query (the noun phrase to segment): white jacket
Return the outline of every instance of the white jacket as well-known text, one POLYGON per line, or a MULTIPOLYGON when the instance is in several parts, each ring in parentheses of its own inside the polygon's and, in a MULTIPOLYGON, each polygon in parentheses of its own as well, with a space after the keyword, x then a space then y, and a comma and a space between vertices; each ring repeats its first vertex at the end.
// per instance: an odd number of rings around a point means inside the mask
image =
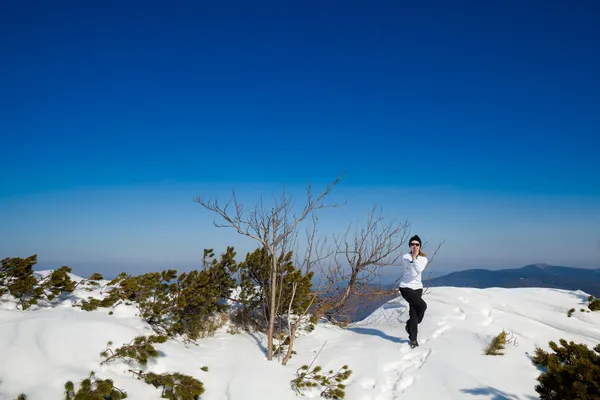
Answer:
POLYGON ((428 259, 424 256, 419 256, 413 261, 410 253, 406 253, 402 258, 401 273, 401 279, 399 285, 400 288, 423 289, 422 278, 422 273, 428 263, 428 259))

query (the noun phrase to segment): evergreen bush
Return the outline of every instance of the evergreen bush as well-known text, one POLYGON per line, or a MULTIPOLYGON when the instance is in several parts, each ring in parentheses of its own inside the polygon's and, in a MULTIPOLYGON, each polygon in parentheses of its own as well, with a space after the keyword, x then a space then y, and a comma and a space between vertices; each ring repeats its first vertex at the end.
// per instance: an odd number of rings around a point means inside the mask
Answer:
POLYGON ((146 373, 142 371, 131 371, 139 379, 143 379, 146 383, 162 389, 161 396, 163 398, 174 400, 198 400, 205 391, 203 383, 195 378, 179 373, 165 374, 158 374, 150 372, 146 373))
POLYGON ((131 276, 125 273, 120 274, 108 284, 110 287, 105 298, 101 299, 89 298, 78 304, 83 310, 90 311, 102 307, 110 307, 122 303, 128 304, 135 303, 142 317, 153 329, 157 334, 171 336, 180 335, 191 341, 213 334, 216 329, 225 323, 220 313, 226 310, 228 306, 221 301, 228 298, 236 283, 234 276, 237 270, 237 265, 234 259, 235 253, 233 247, 229 247, 219 260, 215 259, 212 249, 205 249, 202 270, 196 270, 178 275, 176 270, 167 270, 135 276, 131 276))
POLYGON ((114 343, 108 342, 106 349, 99 354, 105 359, 101 363, 101 365, 120 359, 129 364, 134 361, 136 361, 141 365, 146 365, 150 357, 157 357, 160 353, 152 346, 157 343, 163 343, 168 339, 167 336, 160 336, 153 335, 149 336, 139 336, 133 339, 129 344, 125 344, 121 347, 114 350, 109 347, 114 343))
POLYGON ((79 390, 75 391, 75 386, 72 381, 68 381, 65 385, 65 400, 119 400, 127 398, 127 393, 120 389, 114 386, 113 381, 109 379, 104 380, 96 378, 94 371, 91 371, 90 376, 81 382, 79 390))
POLYGON ((559 339, 560 346, 553 341, 548 342, 553 353, 549 353, 538 347, 535 348, 535 355, 531 358, 533 364, 545 370, 537 379, 539 383, 535 388, 541 400, 600 400, 600 343, 592 351, 585 345, 568 342, 564 339, 559 339))
MULTIPOLYGON (((266 330, 266 323, 269 319, 271 310, 271 264, 271 260, 265 248, 259 248, 251 253, 247 253, 245 260, 239 264, 239 278, 241 291, 238 301, 244 307, 237 310, 232 317, 232 322, 241 326, 246 330, 257 330, 262 331, 266 330)), ((276 319, 280 320, 287 311, 291 303, 292 313, 297 314, 302 313, 310 303, 313 295, 311 291, 313 272, 306 274, 300 269, 295 267, 292 261, 293 253, 288 252, 278 258, 278 286, 277 291, 278 305, 275 311, 276 319), (293 285, 297 285, 293 300, 291 296, 293 285)))
POLYGON ((75 285, 69 275, 71 268, 64 266, 53 271, 44 278, 38 279, 34 273, 33 267, 37 262, 37 254, 26 258, 6 258, 1 261, 0 272, 0 296, 8 294, 14 297, 17 302, 17 308, 25 310, 36 304, 41 300, 53 301, 59 294, 73 292, 75 285))

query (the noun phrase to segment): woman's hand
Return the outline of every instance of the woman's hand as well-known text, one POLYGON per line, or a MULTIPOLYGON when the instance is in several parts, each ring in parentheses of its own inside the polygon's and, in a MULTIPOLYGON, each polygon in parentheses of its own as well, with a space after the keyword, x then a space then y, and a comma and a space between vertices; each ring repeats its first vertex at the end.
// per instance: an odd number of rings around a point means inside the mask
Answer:
POLYGON ((411 249, 411 254, 413 262, 416 259, 420 251, 420 247, 418 246, 411 246, 410 251, 411 249))

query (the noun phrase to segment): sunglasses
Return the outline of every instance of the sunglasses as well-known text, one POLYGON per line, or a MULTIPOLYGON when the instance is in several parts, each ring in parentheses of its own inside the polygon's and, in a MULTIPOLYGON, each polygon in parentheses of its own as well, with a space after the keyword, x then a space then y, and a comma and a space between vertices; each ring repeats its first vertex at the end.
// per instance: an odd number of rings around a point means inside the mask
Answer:
POLYGON ((420 244, 415 242, 411 243, 410 242, 410 246, 420 246, 420 244))

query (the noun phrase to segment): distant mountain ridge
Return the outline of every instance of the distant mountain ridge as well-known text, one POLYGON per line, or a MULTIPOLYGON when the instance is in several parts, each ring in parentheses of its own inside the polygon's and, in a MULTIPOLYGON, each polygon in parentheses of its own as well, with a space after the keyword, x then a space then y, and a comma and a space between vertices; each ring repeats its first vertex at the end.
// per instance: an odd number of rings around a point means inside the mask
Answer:
POLYGON ((561 266, 554 266, 540 263, 528 265, 521 268, 513 269, 490 270, 484 269, 472 269, 454 272, 428 280, 424 285, 432 287, 446 286, 482 288, 499 287, 505 288, 534 287, 552 288, 568 290, 581 290, 600 298, 600 269, 585 269, 561 266))

